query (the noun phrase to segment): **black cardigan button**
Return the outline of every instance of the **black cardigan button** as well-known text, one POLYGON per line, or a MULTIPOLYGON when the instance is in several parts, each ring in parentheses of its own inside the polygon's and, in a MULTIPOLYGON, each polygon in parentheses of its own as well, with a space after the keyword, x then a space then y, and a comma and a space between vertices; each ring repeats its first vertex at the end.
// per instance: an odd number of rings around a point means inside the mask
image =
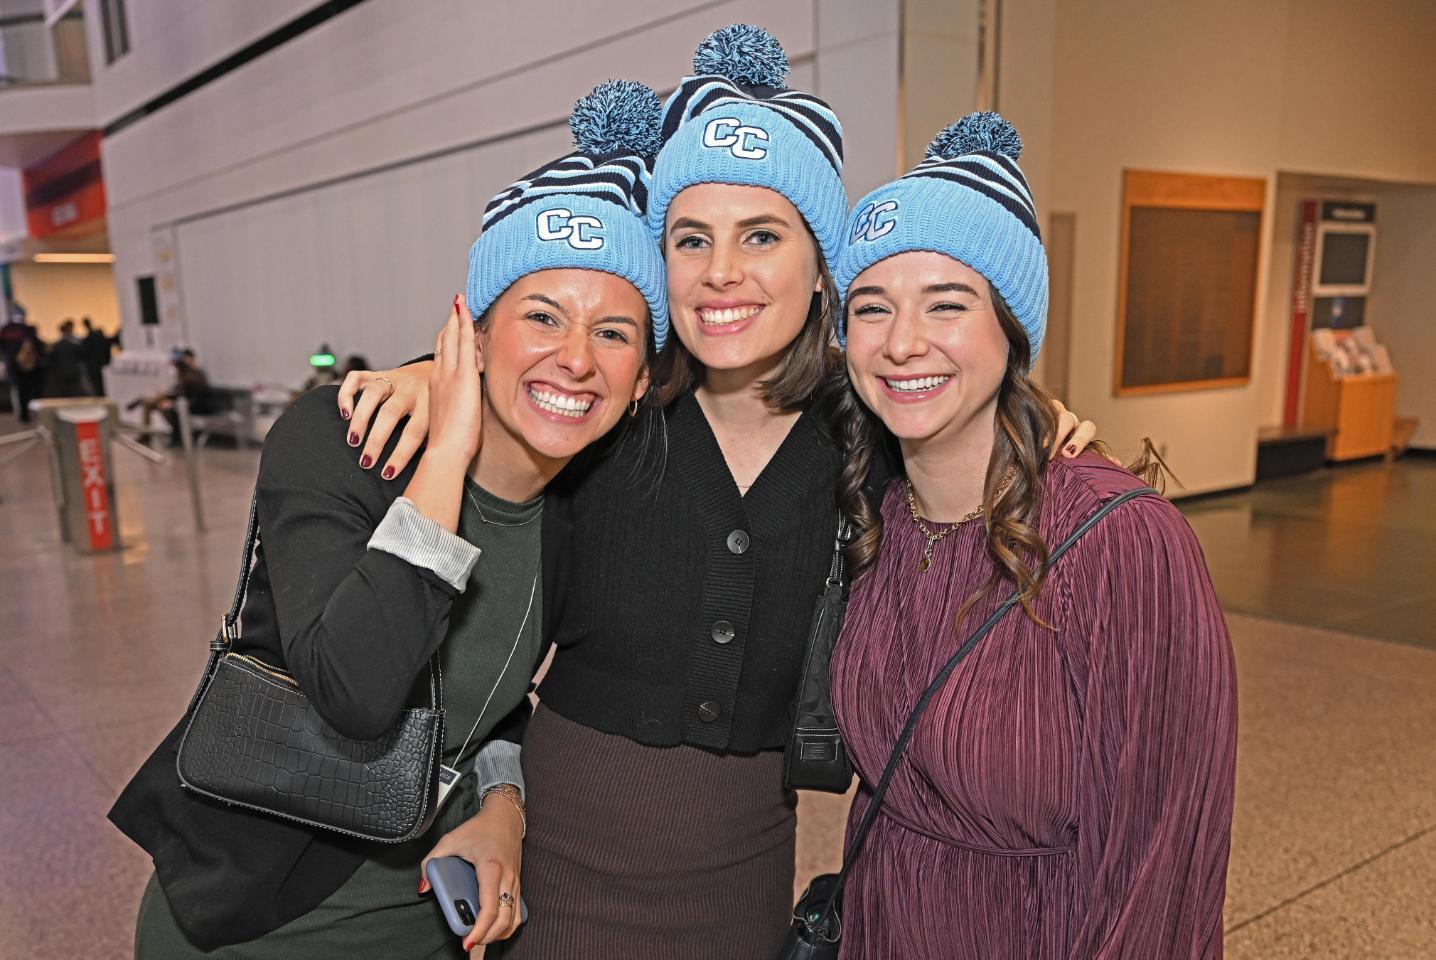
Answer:
POLYGON ((706 701, 698 706, 698 716, 701 721, 705 723, 711 723, 717 720, 721 713, 721 706, 715 701, 706 701))
POLYGON ((750 545, 750 538, 748 532, 738 529, 731 532, 728 536, 726 542, 728 549, 734 554, 740 555, 746 552, 750 545))
POLYGON ((724 620, 718 620, 713 624, 711 634, 713 640, 719 644, 726 644, 732 641, 736 635, 735 630, 731 622, 724 620))

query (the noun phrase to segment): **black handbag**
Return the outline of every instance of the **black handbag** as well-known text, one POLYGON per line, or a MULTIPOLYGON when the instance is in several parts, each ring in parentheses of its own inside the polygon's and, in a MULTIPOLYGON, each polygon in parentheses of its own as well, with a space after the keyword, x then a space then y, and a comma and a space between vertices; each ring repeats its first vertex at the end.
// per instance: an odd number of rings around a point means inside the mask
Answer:
POLYGON ((787 789, 809 789, 843 794, 852 782, 853 770, 838 728, 831 698, 830 679, 830 660, 840 631, 847 602, 843 550, 850 535, 850 525, 840 513, 834 551, 824 589, 816 602, 808 640, 802 677, 792 710, 793 724, 784 758, 784 784, 787 789))
MULTIPOLYGON (((796 904, 789 936, 780 953, 780 960, 837 960, 841 943, 841 901, 843 885, 879 811, 891 780, 925 708, 961 662, 1010 610, 1019 604, 1019 595, 1015 594, 1002 603, 952 656, 920 696, 912 709, 887 761, 882 775, 846 852, 840 873, 816 876, 796 904)), ((1049 570, 1084 535, 1112 510, 1137 497, 1149 494, 1161 496, 1155 489, 1144 487, 1124 492, 1108 501, 1073 531, 1052 553, 1048 561, 1049 570)))
POLYGON ((177 759, 178 776, 184 788, 219 801, 367 840, 396 843, 422 836, 435 818, 444 728, 441 676, 437 654, 429 661, 430 706, 407 708, 395 726, 376 740, 361 740, 340 734, 322 718, 290 674, 233 648, 240 635, 238 620, 247 589, 258 531, 257 492, 252 500, 240 578, 232 605, 210 647, 210 658, 189 709, 177 759))

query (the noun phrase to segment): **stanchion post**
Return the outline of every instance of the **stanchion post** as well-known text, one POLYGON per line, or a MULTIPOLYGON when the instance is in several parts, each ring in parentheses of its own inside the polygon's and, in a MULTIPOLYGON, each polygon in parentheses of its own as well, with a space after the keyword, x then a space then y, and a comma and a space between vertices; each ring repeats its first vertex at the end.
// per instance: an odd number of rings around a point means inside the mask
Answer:
POLYGON ((188 399, 181 395, 173 399, 178 421, 182 449, 185 459, 194 516, 197 530, 203 533, 207 530, 199 484, 193 434, 191 427, 188 399))

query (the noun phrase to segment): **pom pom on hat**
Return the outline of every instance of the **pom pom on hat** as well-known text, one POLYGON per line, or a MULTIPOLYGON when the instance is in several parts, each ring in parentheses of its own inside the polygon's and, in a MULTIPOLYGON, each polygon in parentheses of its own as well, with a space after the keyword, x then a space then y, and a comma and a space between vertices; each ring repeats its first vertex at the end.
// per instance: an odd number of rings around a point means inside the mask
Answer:
POLYGON ((585 154, 596 155, 627 153, 649 158, 655 156, 661 144, 661 121, 662 105, 656 93, 645 84, 626 80, 609 80, 599 85, 589 94, 576 102, 569 120, 575 146, 585 154))
POLYGON ((772 35, 762 28, 745 24, 733 24, 713 32, 699 44, 692 62, 697 75, 718 75, 739 83, 783 89, 790 64, 781 45, 772 35))
POLYGON ((925 157, 951 159, 970 153, 982 151, 1000 154, 1015 160, 1020 159, 1023 143, 1013 125, 994 111, 980 111, 968 114, 939 132, 926 149, 925 157))

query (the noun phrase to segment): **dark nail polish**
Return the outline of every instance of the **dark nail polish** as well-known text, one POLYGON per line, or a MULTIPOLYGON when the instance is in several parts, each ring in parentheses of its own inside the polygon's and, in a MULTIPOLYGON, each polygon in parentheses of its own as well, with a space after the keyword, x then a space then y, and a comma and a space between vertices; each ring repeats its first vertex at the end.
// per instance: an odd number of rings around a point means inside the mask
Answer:
POLYGON ((359 444, 360 438, 356 431, 349 434, 348 441, 349 445, 356 446, 359 444))
POLYGON ((1066 453, 1070 456, 1075 456, 1077 452, 1077 446, 1069 444, 1065 449, 1066 453))
POLYGON ((453 304, 455 313, 458 314, 460 313, 460 297, 456 294, 454 298, 453 304))
POLYGON ((386 466, 382 472, 383 479, 390 480, 395 476, 395 469, 391 466, 386 466))
POLYGON ((369 454, 364 454, 359 461, 361 468, 366 469, 372 465, 372 458, 369 454))
POLYGON ((342 419, 349 420, 351 416, 351 412, 345 408, 341 408, 340 412, 342 419))

